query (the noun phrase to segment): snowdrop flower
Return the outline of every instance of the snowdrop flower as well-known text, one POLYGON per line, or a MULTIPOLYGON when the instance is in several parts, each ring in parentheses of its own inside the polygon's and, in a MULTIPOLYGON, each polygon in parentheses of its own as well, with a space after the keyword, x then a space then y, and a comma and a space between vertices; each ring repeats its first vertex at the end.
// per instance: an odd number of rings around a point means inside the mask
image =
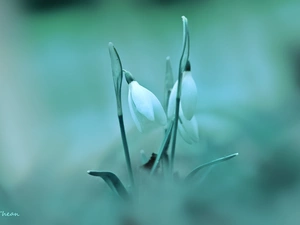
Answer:
POLYGON ((125 75, 127 82, 129 86, 128 100, 130 112, 135 124, 140 132, 143 132, 147 127, 155 125, 160 125, 164 126, 167 124, 167 120, 166 115, 161 104, 155 95, 150 91, 142 86, 136 81, 135 81, 133 77, 129 72, 124 70, 125 75))
MULTIPOLYGON (((187 65, 185 71, 183 72, 182 87, 180 105, 181 105, 184 117, 188 120, 191 120, 195 112, 197 100, 197 88, 193 78, 191 74, 191 69, 189 61, 188 60, 187 65)), ((172 89, 169 100, 168 111, 168 116, 169 118, 173 118, 175 112, 176 100, 177 91, 178 85, 178 81, 176 81, 172 89)))
POLYGON ((192 120, 187 120, 183 114, 181 107, 180 108, 179 115, 179 119, 178 128, 179 132, 182 137, 187 143, 191 144, 195 142, 198 142, 199 140, 198 123, 194 115, 191 119, 192 120))

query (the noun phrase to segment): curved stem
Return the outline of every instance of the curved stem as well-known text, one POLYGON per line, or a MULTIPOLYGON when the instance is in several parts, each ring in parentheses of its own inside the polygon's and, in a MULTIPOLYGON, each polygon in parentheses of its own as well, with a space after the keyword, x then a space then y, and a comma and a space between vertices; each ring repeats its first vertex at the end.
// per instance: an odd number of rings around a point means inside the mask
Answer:
POLYGON ((178 82, 176 100, 175 116, 173 133, 172 140, 171 154, 170 165, 170 172, 172 175, 173 171, 175 154, 175 150, 177 133, 179 115, 180 99, 181 95, 182 81, 183 73, 186 68, 189 59, 190 45, 189 34, 187 22, 187 18, 183 16, 182 18, 183 22, 183 46, 182 53, 179 64, 178 82))

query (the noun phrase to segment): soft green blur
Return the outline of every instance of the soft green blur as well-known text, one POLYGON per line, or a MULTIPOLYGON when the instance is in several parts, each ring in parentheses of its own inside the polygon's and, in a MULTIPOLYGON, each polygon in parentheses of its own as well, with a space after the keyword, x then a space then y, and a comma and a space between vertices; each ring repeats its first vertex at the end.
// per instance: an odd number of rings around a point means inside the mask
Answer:
MULTIPOLYGON (((108 42, 113 42, 120 55, 124 68, 130 71, 139 83, 152 91, 162 101, 166 57, 170 56, 175 76, 177 76, 178 65, 182 44, 182 14, 188 18, 191 38, 191 63, 193 76, 198 87, 197 117, 202 140, 194 145, 188 145, 179 137, 175 166, 182 176, 201 163, 236 152, 241 154, 234 159, 214 168, 199 188, 198 196, 203 203, 203 224, 218 225, 251 224, 294 225, 300 221, 299 211, 300 145, 299 96, 300 2, 291 0, 247 1, 222 0, 200 1, 167 1, 163 4, 158 1, 144 0, 104 1, 83 5, 77 5, 40 12, 26 11, 19 1, 0 3, 0 199, 0 211, 20 213, 20 217, 0 217, 0 224, 105 224, 100 209, 111 213, 111 205, 103 207, 104 199, 110 199, 110 191, 103 181, 87 175, 86 171, 90 169, 110 170, 119 175, 124 183, 128 184, 128 180, 118 124, 115 98, 108 51, 108 42)), ((138 132, 130 116, 127 101, 127 83, 123 83, 123 102, 125 126, 128 132, 128 142, 136 171, 140 165, 139 150, 144 149, 148 156, 157 150, 163 137, 163 129, 142 134, 138 132)))

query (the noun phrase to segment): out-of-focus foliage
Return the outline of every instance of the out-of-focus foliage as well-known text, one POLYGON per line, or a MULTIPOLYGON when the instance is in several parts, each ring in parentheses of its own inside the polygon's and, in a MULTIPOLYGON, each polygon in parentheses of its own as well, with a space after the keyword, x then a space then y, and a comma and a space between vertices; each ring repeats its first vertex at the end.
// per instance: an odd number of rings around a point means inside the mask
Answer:
MULTIPOLYGON (((198 90, 197 117, 201 139, 198 144, 188 145, 178 137, 175 167, 183 176, 200 164, 233 152, 240 152, 238 158, 213 169, 199 187, 196 197, 201 203, 198 207, 203 224, 217 225, 222 224, 251 224, 293 225, 299 222, 299 171, 300 145, 299 141, 300 121, 299 88, 300 2, 291 0, 273 1, 176 1, 165 4, 149 1, 93 1, 89 5, 71 4, 66 7, 54 7, 50 10, 37 11, 25 10, 24 1, 5 1, 0 3, 0 69, 0 211, 17 212, 19 217, 0 217, 0 224, 110 224, 111 220, 120 218, 110 216, 117 205, 108 204, 115 198, 103 181, 88 177, 86 169, 106 169, 118 174, 124 184, 128 183, 118 124, 107 44, 111 41, 117 46, 125 69, 130 70, 141 84, 153 92, 162 102, 166 55, 170 55, 173 69, 177 71, 181 47, 181 28, 178 24, 182 15, 188 16, 191 39, 191 60, 193 74, 198 90)), ((128 106, 124 103, 124 120, 135 171, 140 168, 139 153, 143 148, 148 156, 158 149, 163 136, 163 130, 158 130, 145 134, 139 134, 130 118, 128 106)), ((148 205, 140 210, 148 214, 159 209, 148 205)), ((123 85, 122 97, 126 96, 128 89, 123 85)), ((166 221, 162 213, 160 222, 166 221)))

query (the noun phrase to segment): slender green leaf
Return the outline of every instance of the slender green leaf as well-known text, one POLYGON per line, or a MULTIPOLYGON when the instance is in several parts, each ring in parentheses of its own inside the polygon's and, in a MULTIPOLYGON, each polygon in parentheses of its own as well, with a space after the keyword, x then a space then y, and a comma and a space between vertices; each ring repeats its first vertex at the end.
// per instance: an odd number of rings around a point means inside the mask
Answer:
POLYGON ((123 71, 122 70, 122 66, 120 58, 118 53, 113 44, 114 43, 109 42, 108 49, 109 47, 109 52, 111 60, 111 65, 113 78, 115 91, 117 100, 118 114, 119 115, 123 114, 122 113, 121 100, 121 94, 122 76, 123 71))
POLYGON ((164 101, 164 106, 166 113, 167 111, 167 110, 170 94, 174 84, 173 74, 170 59, 169 55, 166 59, 166 69, 165 78, 164 101))
POLYGON ((114 192, 121 197, 125 199, 128 199, 128 193, 124 186, 118 177, 114 173, 106 171, 87 171, 89 175, 96 176, 97 176, 103 179, 112 190, 114 192))
POLYGON ((117 104, 118 117, 121 134, 127 166, 130 179, 131 183, 131 186, 134 187, 134 179, 132 169, 129 152, 126 135, 123 118, 122 108, 121 91, 123 73, 121 61, 118 53, 113 44, 113 43, 110 42, 108 46, 111 60, 112 73, 113 77, 116 96, 117 104))
POLYGON ((215 165, 215 164, 226 161, 227 160, 231 159, 238 155, 238 153, 235 153, 221 158, 219 158, 210 162, 203 164, 197 167, 193 170, 186 176, 185 181, 187 181, 193 178, 200 170, 209 166, 215 165))

